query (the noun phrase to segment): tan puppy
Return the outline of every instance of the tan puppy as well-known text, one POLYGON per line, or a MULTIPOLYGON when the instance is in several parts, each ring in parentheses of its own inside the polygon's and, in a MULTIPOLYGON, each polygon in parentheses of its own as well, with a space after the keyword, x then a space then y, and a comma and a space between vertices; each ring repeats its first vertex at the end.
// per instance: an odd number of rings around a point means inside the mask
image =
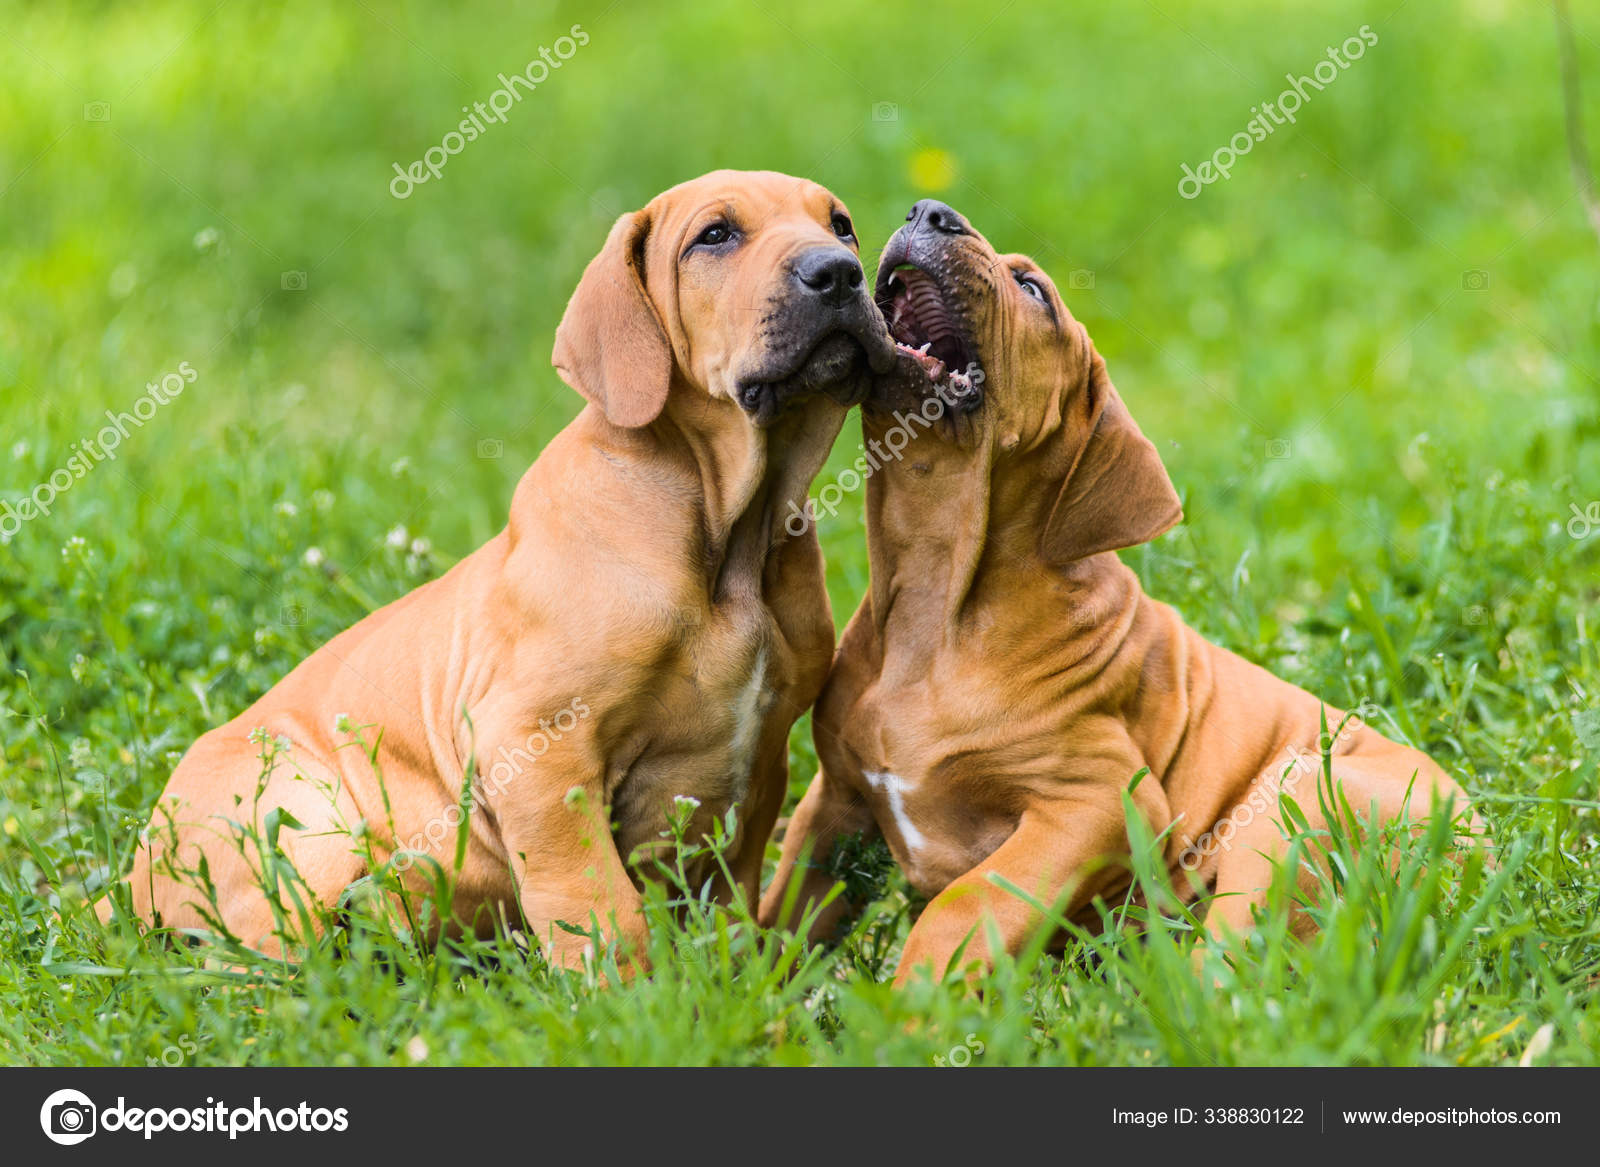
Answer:
MULTIPOLYGON (((865 438, 894 446, 889 431, 937 389, 945 412, 868 481, 869 592, 847 628, 813 720, 821 769, 788 826, 779 870, 762 903, 762 922, 776 923, 798 877, 797 904, 817 903, 833 882, 823 863, 841 835, 880 831, 912 885, 931 900, 909 935, 896 982, 924 966, 941 975, 964 941, 969 958, 988 955, 988 917, 1013 954, 1041 924, 1040 914, 990 881, 998 876, 1092 924, 1094 896, 1119 897, 1131 882, 1126 863, 1096 862, 1128 851, 1121 795, 1144 766, 1133 801, 1156 833, 1176 823, 1165 853, 1179 893, 1190 897, 1187 869, 1217 893, 1206 927, 1245 929, 1285 846, 1278 825, 1279 781, 1319 827, 1314 768, 1324 706, 1313 696, 1201 638, 1169 607, 1148 598, 1114 551, 1153 539, 1181 519, 1180 504, 1155 450, 1130 417, 1088 337, 1038 266, 1022 255, 1000 255, 948 205, 920 202, 881 257, 877 298, 905 352, 896 376, 863 407, 865 438), (803 848, 816 858, 807 870, 795 871, 803 848)), ((1461 794, 1429 758, 1352 721, 1333 743, 1333 772, 1355 810, 1399 817, 1415 775, 1414 820, 1461 794)), ((849 909, 838 900, 816 926, 824 939, 849 909)), ((1331 730, 1345 715, 1328 708, 1331 730)))
POLYGON ((590 403, 548 446, 515 490, 507 529, 445 574, 339 634, 237 718, 200 738, 172 775, 130 877, 136 911, 169 927, 205 927, 207 908, 190 872, 205 858, 224 925, 247 944, 276 952, 288 934, 263 895, 257 848, 236 846, 230 820, 261 833, 278 807, 303 827, 280 829, 279 844, 323 907, 367 871, 367 842, 380 862, 400 852, 409 886, 421 893, 432 865, 407 849, 453 869, 468 758, 477 768, 450 926, 487 931, 501 912, 531 930, 559 962, 581 960, 586 943, 555 924, 599 925, 635 947, 644 939, 640 897, 625 861, 637 846, 658 843, 674 798, 697 834, 737 803, 741 830, 730 861, 738 893, 754 897, 764 848, 785 792, 788 730, 821 689, 835 639, 817 538, 784 531, 787 504, 804 496, 871 371, 891 367, 895 351, 869 295, 846 207, 822 186, 778 174, 720 171, 674 188, 618 221, 579 284, 555 337, 554 366, 590 403), (353 744, 352 723, 377 761, 353 744))

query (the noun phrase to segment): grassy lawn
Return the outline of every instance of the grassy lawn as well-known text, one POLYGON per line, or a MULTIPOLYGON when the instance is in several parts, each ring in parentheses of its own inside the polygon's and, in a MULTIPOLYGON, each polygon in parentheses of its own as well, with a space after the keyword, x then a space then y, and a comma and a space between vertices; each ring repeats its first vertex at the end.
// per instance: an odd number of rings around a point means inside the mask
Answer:
MULTIPOLYGON (((1600 850, 1595 843, 1600 753, 1600 256, 1567 165, 1554 25, 1547 7, 1492 0, 1282 4, 737 4, 85 4, 0 4, 0 501, 15 503, 172 372, 184 385, 0 547, 0 1062, 33 1064, 1114 1064, 1592 1064, 1600 1060, 1600 850), (1190 974, 1185 921, 1113 909, 1109 932, 1001 965, 975 996, 950 987, 887 988, 911 908, 895 872, 856 935, 832 952, 758 941, 747 920, 692 902, 678 921, 656 891, 655 975, 616 989, 550 971, 513 936, 419 952, 406 938, 358 928, 245 983, 209 971, 204 952, 98 924, 88 911, 188 743, 250 702, 329 636, 462 557, 501 527, 515 480, 581 403, 548 366, 554 324, 612 219, 671 184, 716 166, 769 167, 816 178, 845 198, 873 257, 916 197, 938 193, 1004 248, 1033 253, 1056 278, 1185 498, 1187 522, 1127 561, 1205 635, 1341 706, 1376 705, 1381 730, 1426 749, 1462 779, 1500 843, 1498 872, 1425 862, 1393 879, 1348 843, 1345 885, 1306 946, 1270 926, 1206 978, 1190 974), (589 42, 430 181, 395 199, 392 176, 576 23, 589 42), (1195 199, 1179 196, 1180 166, 1207 160, 1281 91, 1366 24, 1378 41, 1195 199)), ((868 579, 859 495, 821 525, 836 620, 848 618, 868 579)), ((1577 13, 1591 131, 1600 125, 1600 14, 1577 13)), ((807 719, 792 737, 792 795, 816 769, 807 719)), ((818 484, 854 459, 861 434, 851 420, 818 484)))

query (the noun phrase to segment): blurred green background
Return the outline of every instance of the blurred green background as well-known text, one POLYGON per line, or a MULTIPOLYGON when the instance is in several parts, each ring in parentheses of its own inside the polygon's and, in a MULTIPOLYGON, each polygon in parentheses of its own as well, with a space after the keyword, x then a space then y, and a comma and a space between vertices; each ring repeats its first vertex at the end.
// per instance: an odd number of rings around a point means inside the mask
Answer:
MULTIPOLYGON (((27 492, 151 381, 188 360, 199 381, 3 551, 0 564, 35 582, 71 536, 90 542, 125 615, 167 630, 144 651, 171 666, 201 665, 231 637, 282 645, 258 683, 364 610, 479 544, 502 525, 514 480, 581 403, 547 365, 553 332, 570 291, 615 215, 711 167, 775 168, 818 179, 849 202, 870 260, 916 197, 938 193, 1006 248, 1032 252, 1055 274, 1187 500, 1188 525, 1170 540, 1225 578, 1242 563, 1264 598, 1223 614, 1248 641, 1276 633, 1279 601, 1317 605, 1349 562, 1418 555, 1422 525, 1511 476, 1559 523, 1594 476, 1597 268, 1563 147, 1554 22, 1542 5, 1414 2, 1386 15, 1357 4, 872 6, 280 4, 4 5, 0 156, 0 498, 27 492), (1177 196, 1180 167, 1207 159, 1286 85, 1367 24, 1379 43, 1194 201, 1177 196), (575 23, 590 41, 409 199, 391 197, 392 165, 407 165, 575 23), (432 564, 390 553, 387 534, 431 540, 432 564), (322 570, 298 570, 309 547, 325 556, 322 570)), ((857 499, 823 528, 837 619, 843 623, 866 582, 857 499)), ((59 625, 2 640, 17 662, 58 669, 84 648, 64 610, 59 625)), ((1600 17, 1579 13, 1579 46, 1600 60, 1600 17)), ((855 455, 860 433, 852 420, 820 485, 855 455)), ((1207 580, 1154 581, 1173 600, 1207 580)))
MULTIPOLYGON (((13 500, 63 465, 77 442, 186 360, 199 378, 0 552, 0 846, 27 882, 19 830, 73 855, 82 878, 104 877, 104 828, 125 839, 190 740, 255 697, 328 636, 466 554, 502 526, 514 481, 581 403, 548 366, 554 325, 613 217, 713 167, 773 168, 817 179, 849 203, 870 263, 914 199, 935 193, 966 214, 1000 247, 1033 253, 1055 277, 1186 499, 1187 523, 1129 561, 1206 634, 1345 706, 1369 695, 1478 791, 1593 793, 1571 718, 1595 703, 1596 542, 1568 533, 1574 513, 1600 515, 1600 245, 1586 226, 1564 147, 1556 31, 1547 5, 1494 0, 1311 4, 729 3, 0 3, 0 500, 13 500), (1178 196, 1179 167, 1209 158, 1277 94, 1367 24, 1378 43, 1195 200, 1178 196), (408 165, 575 23, 590 40, 409 199, 391 197, 392 165, 408 165)), ((867 581, 859 497, 821 527, 837 621, 847 619, 867 581)), ((1575 13, 1592 131, 1600 132, 1600 12, 1575 13)), ((1592 812, 1543 823, 1550 855, 1592 854, 1592 812)), ((818 486, 855 457, 860 427, 851 419, 818 486)), ((809 776, 810 743, 797 732, 795 784, 809 776)))
MULTIPOLYGON (((1189 500, 1190 528, 1219 563, 1252 548, 1258 566, 1287 557, 1318 573, 1367 543, 1365 499, 1378 494, 1400 537, 1442 506, 1440 463, 1466 468, 1474 484, 1536 438, 1555 460, 1594 389, 1596 269, 1563 149, 1554 29, 1543 5, 1414 2, 1391 16, 1362 5, 812 5, 272 4, 3 5, 7 32, 0 85, 0 377, 6 437, 29 448, 0 452, 0 492, 22 492, 62 461, 65 446, 183 359, 200 371, 199 383, 15 549, 77 536, 118 545, 119 567, 179 581, 221 580, 217 545, 250 560, 282 499, 305 501, 316 487, 429 534, 439 551, 459 555, 499 528, 513 480, 580 403, 547 366, 553 326, 612 217, 677 181, 717 166, 776 168, 821 180, 848 201, 873 256, 915 198, 937 192, 1004 246, 1034 253, 1065 286, 1072 271, 1093 273, 1068 295, 1189 500), (1180 165, 1209 157, 1268 99, 1366 23, 1380 43, 1196 201, 1176 196, 1180 165), (405 202, 388 194, 392 163, 417 160, 461 115, 577 22, 591 42, 405 202), (502 460, 477 457, 481 439, 505 441, 502 460), (305 272, 305 291, 284 291, 282 272, 305 272), (1487 272, 1486 290, 1463 287, 1466 271, 1487 272), (84 120, 89 102, 108 105, 108 121, 84 120)), ((860 593, 859 533, 847 515, 827 532, 841 609, 860 593)), ((373 534, 330 513, 299 528, 340 563, 360 560, 373 534)), ((1600 19, 1579 13, 1581 31, 1600 37, 1600 19)))

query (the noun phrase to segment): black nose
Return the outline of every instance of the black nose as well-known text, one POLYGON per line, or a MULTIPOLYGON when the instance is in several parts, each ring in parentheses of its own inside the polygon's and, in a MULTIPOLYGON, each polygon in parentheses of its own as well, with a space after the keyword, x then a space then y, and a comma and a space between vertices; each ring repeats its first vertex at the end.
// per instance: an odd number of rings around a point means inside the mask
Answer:
POLYGON ((907 222, 913 223, 913 231, 924 225, 933 231, 953 235, 960 235, 968 233, 970 229, 965 219, 957 212, 946 204, 934 199, 922 199, 914 205, 907 217, 907 222))
POLYGON ((815 294, 829 307, 843 307, 856 297, 864 281, 864 276, 860 263, 850 252, 838 247, 819 247, 803 253, 796 261, 794 267, 795 275, 805 288, 815 294))

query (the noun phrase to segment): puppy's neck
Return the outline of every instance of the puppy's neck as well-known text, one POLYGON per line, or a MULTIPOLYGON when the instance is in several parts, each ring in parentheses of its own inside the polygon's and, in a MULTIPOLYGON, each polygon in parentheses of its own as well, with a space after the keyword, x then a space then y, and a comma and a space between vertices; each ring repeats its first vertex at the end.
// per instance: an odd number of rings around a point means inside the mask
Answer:
POLYGON ((983 558, 989 537, 991 451, 986 440, 961 445, 919 423, 915 415, 863 411, 864 444, 881 459, 880 469, 867 479, 866 505, 872 608, 880 634, 891 620, 910 620, 920 629, 931 625, 953 633, 983 558))
MULTIPOLYGON (((899 458, 885 461, 881 471, 868 480, 867 514, 873 610, 881 632, 891 618, 909 619, 921 629, 936 624, 944 635, 955 635, 974 606, 1049 576, 1077 577, 1080 573, 1044 561, 1039 541, 1069 467, 1050 446, 1017 453, 997 447, 992 435, 981 427, 968 442, 955 443, 938 433, 926 433, 907 444, 899 458)), ((867 440, 885 444, 895 419, 864 414, 867 440)))
POLYGON ((844 408, 821 396, 790 408, 765 429, 758 428, 734 402, 691 391, 672 393, 662 414, 648 429, 656 450, 665 455, 674 477, 681 476, 696 510, 709 593, 714 600, 743 593, 760 594, 768 555, 786 535, 784 522, 792 504, 803 507, 810 484, 826 459, 844 420, 844 408))

